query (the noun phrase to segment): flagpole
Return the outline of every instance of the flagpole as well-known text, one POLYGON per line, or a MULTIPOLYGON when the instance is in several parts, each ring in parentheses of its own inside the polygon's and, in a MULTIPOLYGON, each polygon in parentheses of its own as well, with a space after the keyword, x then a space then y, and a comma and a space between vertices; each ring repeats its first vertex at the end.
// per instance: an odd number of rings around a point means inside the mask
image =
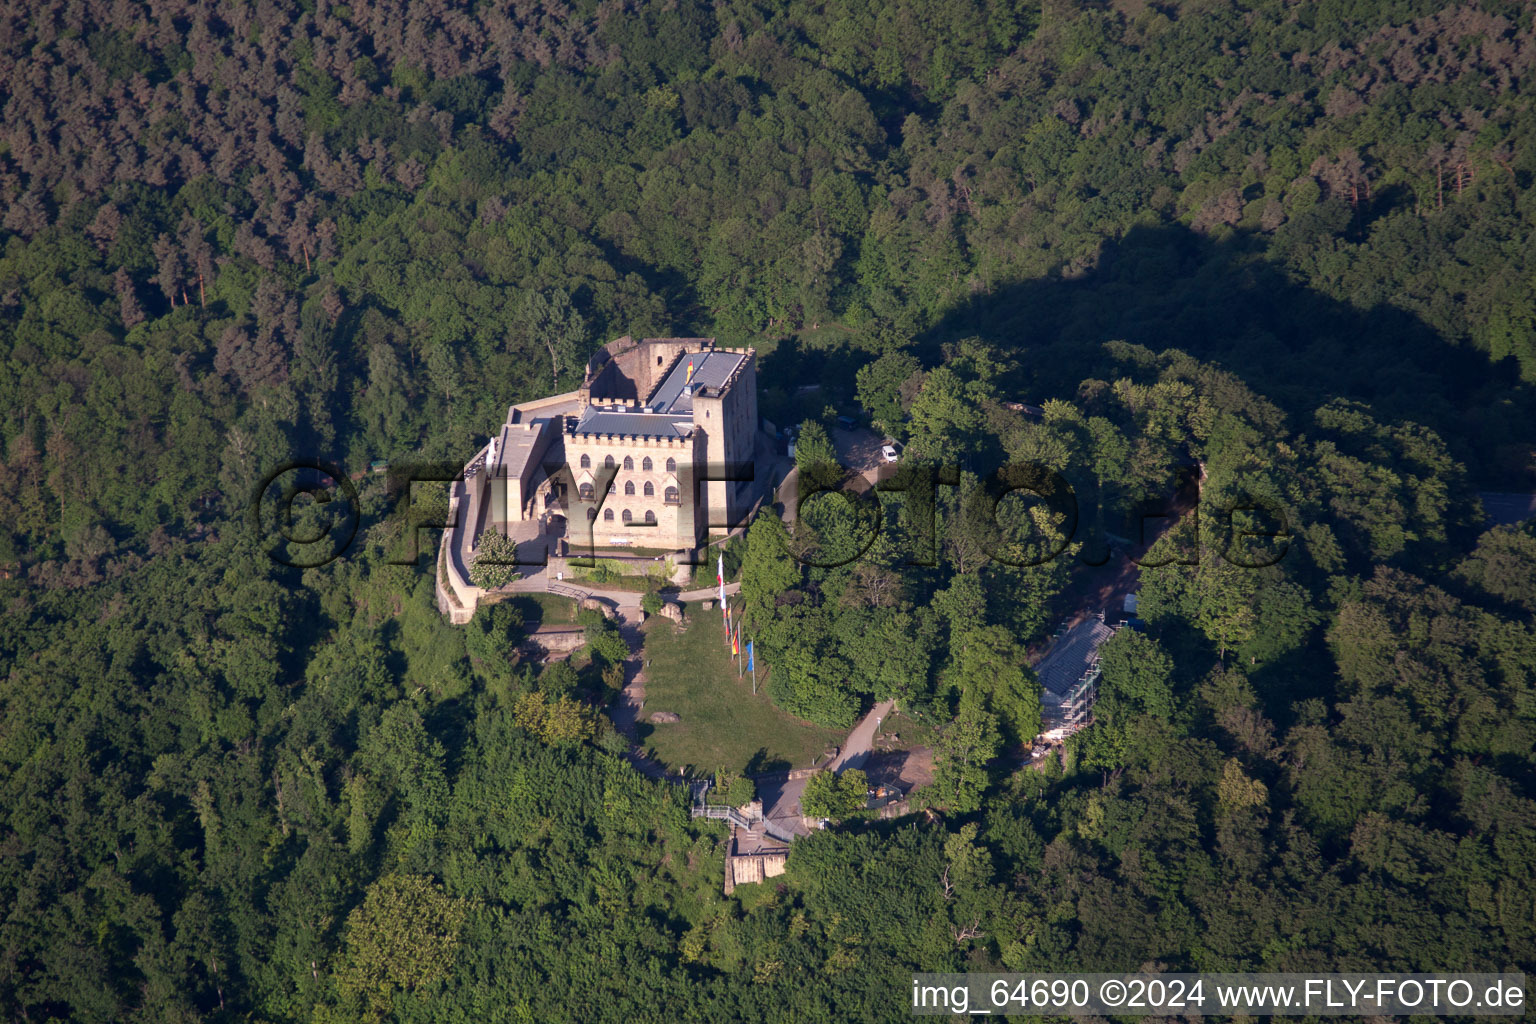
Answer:
MULTIPOLYGON (((754 697, 757 692, 757 686, 755 668, 755 647, 753 645, 749 659, 752 675, 752 685, 754 697)), ((753 642, 749 640, 749 646, 753 642)))

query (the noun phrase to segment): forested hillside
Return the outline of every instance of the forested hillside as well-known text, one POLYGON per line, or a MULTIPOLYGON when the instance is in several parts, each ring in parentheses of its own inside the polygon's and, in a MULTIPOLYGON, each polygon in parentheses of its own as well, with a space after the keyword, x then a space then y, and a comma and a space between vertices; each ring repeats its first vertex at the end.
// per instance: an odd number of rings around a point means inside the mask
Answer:
POLYGON ((749 4, 161 3, 32 0, 0 14, 0 1017, 29 1021, 682 1020, 883 1019, 900 1015, 911 969, 1536 970, 1536 537, 1529 525, 1485 532, 1476 490, 1536 487, 1536 132, 1534 11, 1513 0, 749 4), (757 346, 764 415, 783 426, 859 405, 921 464, 963 464, 958 486, 883 496, 890 527, 857 563, 854 527, 814 504, 795 539, 765 515, 732 554, 781 706, 829 725, 893 695, 940 730, 933 817, 852 825, 796 843, 785 882, 721 896, 718 827, 689 821, 680 791, 642 778, 592 704, 607 695, 601 656, 580 673, 510 664, 523 625, 509 605, 455 630, 434 609, 430 569, 387 564, 399 532, 381 485, 362 482, 363 531, 343 559, 306 571, 272 563, 247 524, 251 487, 286 460, 468 459, 512 403, 573 387, 590 352, 613 336, 672 333, 757 346), (1142 574, 1145 629, 1112 640, 1097 723, 1044 773, 989 758, 1031 734, 1040 709, 1022 649, 1051 628, 1091 533, 1194 466, 1207 473, 1199 538, 1188 519, 1158 549, 1186 556, 1142 574), (1010 459, 1056 470, 1078 491, 1084 533, 1037 509, 1004 505, 1012 544, 1066 543, 1061 558, 1029 567, 987 560, 998 539, 963 511, 990 467, 1010 459), (1226 507, 1257 497, 1291 529, 1282 561, 1239 572, 1226 507), (936 565, 908 566, 907 550, 932 543, 936 565))

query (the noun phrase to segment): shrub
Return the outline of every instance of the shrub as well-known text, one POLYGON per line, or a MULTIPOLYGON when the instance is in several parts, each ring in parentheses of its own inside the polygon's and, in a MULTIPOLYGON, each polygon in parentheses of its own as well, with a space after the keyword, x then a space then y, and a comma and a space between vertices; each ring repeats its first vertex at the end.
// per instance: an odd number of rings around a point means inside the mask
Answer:
POLYGON ((493 530, 488 530, 480 535, 477 549, 469 567, 470 581, 482 589, 493 590, 505 585, 521 577, 515 565, 516 547, 514 542, 493 530))
POLYGON ((715 774, 714 791, 711 797, 712 802, 727 804, 734 807, 739 807, 752 801, 756 796, 755 782, 745 776, 719 768, 715 774))
POLYGON ((839 774, 826 771, 819 772, 808 779, 801 799, 802 810, 807 816, 833 818, 844 817, 864 808, 868 789, 867 775, 860 769, 849 769, 839 774))

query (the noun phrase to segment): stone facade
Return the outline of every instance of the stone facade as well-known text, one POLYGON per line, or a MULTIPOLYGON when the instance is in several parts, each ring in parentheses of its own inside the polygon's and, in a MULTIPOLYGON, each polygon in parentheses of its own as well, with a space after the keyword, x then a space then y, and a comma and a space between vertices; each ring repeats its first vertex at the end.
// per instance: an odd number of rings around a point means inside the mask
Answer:
POLYGON ((783 875, 786 869, 789 846, 757 829, 748 829, 732 824, 724 860, 724 893, 729 896, 738 885, 758 883, 783 875))
POLYGON ((569 511, 567 529, 573 549, 585 547, 582 522, 590 522, 591 540, 596 547, 636 547, 675 550, 695 547, 703 537, 694 519, 695 503, 683 501, 683 495, 693 491, 694 469, 704 445, 700 436, 673 439, 605 434, 576 434, 565 437, 565 470, 574 486, 559 481, 559 473, 549 479, 542 494, 550 497, 561 484, 569 511), (580 518, 594 512, 596 517, 580 518))
POLYGON ((738 885, 759 883, 769 878, 777 877, 786 873, 787 852, 771 852, 729 857, 727 864, 729 874, 726 881, 725 891, 728 896, 738 885))

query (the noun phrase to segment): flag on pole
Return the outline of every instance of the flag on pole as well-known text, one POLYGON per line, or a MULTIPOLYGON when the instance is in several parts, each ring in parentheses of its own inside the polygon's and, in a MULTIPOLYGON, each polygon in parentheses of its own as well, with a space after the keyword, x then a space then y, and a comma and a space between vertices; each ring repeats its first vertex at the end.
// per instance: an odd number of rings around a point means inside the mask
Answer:
POLYGON ((746 644, 746 654, 748 670, 755 672, 755 666, 753 642, 749 639, 746 644))
POLYGON ((723 613, 726 606, 726 601, 725 586, 723 574, 723 551, 717 557, 717 580, 719 591, 719 598, 723 613))
POLYGON ((732 631, 731 636, 731 650, 733 655, 740 654, 739 639, 739 627, 732 631))

